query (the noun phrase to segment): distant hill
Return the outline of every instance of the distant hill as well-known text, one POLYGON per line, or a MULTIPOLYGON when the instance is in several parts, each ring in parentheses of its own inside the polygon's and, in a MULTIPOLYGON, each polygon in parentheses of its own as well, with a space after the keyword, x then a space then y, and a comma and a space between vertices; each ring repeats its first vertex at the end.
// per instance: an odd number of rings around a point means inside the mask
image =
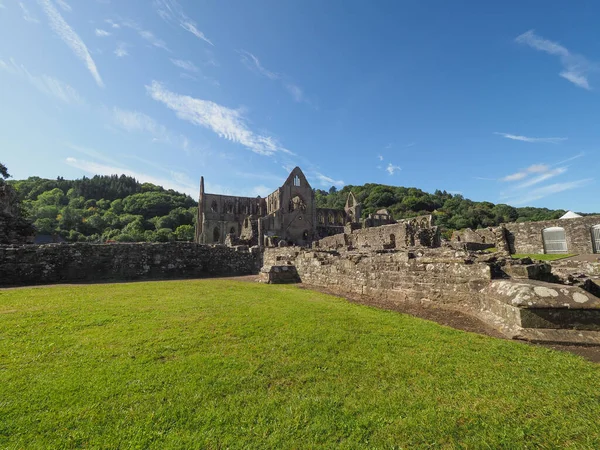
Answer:
POLYGON ((397 187, 371 183, 360 186, 349 185, 340 190, 333 187, 328 192, 323 190, 316 190, 317 207, 343 208, 348 194, 352 190, 358 201, 363 204, 363 216, 376 212, 379 208, 387 208, 396 220, 423 214, 433 214, 437 225, 441 226, 443 234, 448 238, 453 230, 465 228, 479 228, 497 225, 508 222, 523 222, 556 219, 565 214, 566 210, 552 210, 545 208, 523 207, 517 208, 504 204, 494 204, 490 202, 476 202, 465 198, 461 195, 453 195, 445 191, 436 190, 433 194, 428 193, 416 188, 397 187))
POLYGON ((197 203, 190 196, 149 183, 141 183, 131 177, 114 175, 68 180, 60 178, 53 180, 31 177, 26 180, 14 180, 8 181, 16 190, 22 203, 23 211, 35 225, 39 234, 59 236, 71 242, 78 241, 100 242, 109 241, 151 241, 162 242, 174 240, 193 240, 197 203))
MULTIPOLYGON (((8 181, 16 190, 22 203, 23 211, 35 225, 39 234, 58 236, 71 242, 80 241, 100 242, 109 241, 154 241, 193 240, 197 208, 197 202, 188 195, 147 183, 141 183, 131 177, 114 175, 68 180, 61 178, 54 180, 32 177, 25 180, 12 180, 8 181)), ((495 226, 504 222, 521 222, 557 219, 567 211, 528 207, 515 208, 508 205, 485 202, 475 202, 458 195, 438 190, 431 194, 416 188, 396 187, 370 183, 360 186, 346 186, 339 191, 334 186, 328 191, 315 189, 317 207, 343 208, 348 194, 351 190, 364 207, 363 216, 386 207, 396 220, 423 214, 433 214, 437 223, 448 238, 455 229, 495 226)))

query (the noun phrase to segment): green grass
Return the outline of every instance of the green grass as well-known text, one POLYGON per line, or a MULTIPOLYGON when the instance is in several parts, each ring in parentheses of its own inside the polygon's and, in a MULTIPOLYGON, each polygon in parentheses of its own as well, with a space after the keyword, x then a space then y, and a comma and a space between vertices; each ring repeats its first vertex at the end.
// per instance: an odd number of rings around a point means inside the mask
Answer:
POLYGON ((510 256, 514 259, 529 257, 533 260, 548 261, 553 261, 568 258, 576 255, 574 254, 514 254, 510 256))
POLYGON ((600 448, 600 367, 574 355, 458 331, 412 317, 349 303, 337 298, 288 286, 271 286, 223 280, 203 280, 0 290, 0 448, 411 448, 600 448))

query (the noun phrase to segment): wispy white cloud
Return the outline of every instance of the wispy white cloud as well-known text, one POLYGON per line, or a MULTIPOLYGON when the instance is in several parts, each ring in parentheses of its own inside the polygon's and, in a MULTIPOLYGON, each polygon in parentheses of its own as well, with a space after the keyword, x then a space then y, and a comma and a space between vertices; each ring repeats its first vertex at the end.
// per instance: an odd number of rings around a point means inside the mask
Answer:
POLYGON ((530 137, 499 132, 494 132, 494 134, 499 135, 505 138, 524 142, 535 143, 544 143, 559 144, 559 143, 567 140, 569 138, 559 137, 550 137, 544 138, 530 137))
POLYGON ((399 166, 393 165, 392 163, 388 163, 388 165, 385 170, 389 173, 390 176, 395 174, 396 172, 401 170, 401 167, 399 166))
POLYGON ((590 178, 562 183, 557 183, 537 188, 526 192, 506 200, 507 202, 514 205, 522 205, 541 199, 550 195, 559 193, 565 191, 580 188, 595 182, 590 178))
POLYGON ((257 72, 262 75, 272 80, 276 80, 280 79, 280 75, 265 68, 262 65, 257 57, 251 53, 244 50, 240 50, 241 60, 250 70, 257 72))
POLYGON ((39 19, 35 18, 29 11, 25 4, 19 1, 19 5, 22 11, 23 15, 23 19, 28 22, 36 24, 40 22, 39 19))
POLYGON ((534 30, 529 30, 516 38, 516 42, 544 52, 559 58, 563 67, 563 71, 558 74, 579 87, 590 90, 588 78, 588 73, 592 70, 597 70, 584 56, 571 53, 567 48, 555 42, 545 39, 540 36, 535 34, 534 30))
POLYGON ((171 23, 177 23, 182 28, 212 46, 214 46, 212 41, 206 37, 204 33, 198 29, 196 22, 189 18, 176 0, 155 0, 154 3, 155 8, 160 17, 164 20, 171 23))
POLYGON ((198 73, 199 71, 198 67, 191 61, 187 60, 173 59, 171 59, 171 62, 176 66, 184 70, 191 72, 198 73))
POLYGON ((546 196, 566 190, 574 189, 582 186, 592 181, 592 179, 588 179, 561 183, 556 183, 549 185, 537 187, 536 186, 561 175, 565 174, 568 170, 568 166, 562 165, 585 155, 581 153, 554 164, 534 164, 525 169, 519 171, 499 179, 499 181, 512 183, 506 192, 501 193, 501 198, 508 203, 518 205, 538 200, 546 196))
POLYGON ((116 29, 121 28, 120 24, 119 24, 114 21, 110 19, 106 19, 105 22, 111 26, 112 28, 116 29))
POLYGON ((111 113, 111 122, 118 127, 128 132, 144 133, 152 137, 152 141, 172 145, 180 148, 188 154, 190 150, 190 142, 185 136, 176 134, 170 131, 163 125, 144 113, 137 111, 126 110, 116 107, 114 107, 111 113))
POLYGON ((165 42, 161 39, 155 36, 154 33, 144 28, 136 22, 132 20, 126 19, 128 20, 123 20, 118 23, 111 21, 106 23, 115 24, 136 31, 139 36, 150 44, 155 47, 160 48, 169 52, 171 51, 165 42))
POLYGON ((329 186, 343 187, 345 184, 343 180, 336 180, 332 178, 322 174, 318 172, 314 173, 314 177, 318 180, 321 185, 326 187, 329 186))
POLYGON ((114 54, 118 57, 121 58, 129 55, 128 51, 127 50, 128 45, 122 42, 117 44, 117 48, 114 50, 114 54))
POLYGON ((18 65, 12 58, 8 63, 0 59, 0 69, 7 72, 20 77, 26 80, 38 90, 45 94, 56 98, 67 104, 82 105, 86 103, 78 92, 71 86, 53 77, 44 74, 37 76, 31 74, 23 65, 18 65))
POLYGON ((150 133, 156 138, 162 140, 167 135, 167 131, 165 127, 157 123, 154 119, 143 113, 136 111, 131 111, 125 110, 115 107, 112 112, 112 115, 114 123, 126 131, 144 131, 150 133))
POLYGON ((99 37, 106 37, 111 35, 111 33, 105 30, 96 28, 95 31, 95 35, 99 37))
POLYGON ((176 174, 169 178, 159 177, 125 168, 109 165, 86 160, 82 160, 72 157, 67 157, 65 162, 71 166, 91 174, 106 175, 121 174, 132 177, 141 182, 148 182, 168 189, 172 189, 177 191, 182 192, 194 197, 197 195, 197 188, 194 184, 183 179, 176 174))
POLYGON ((6 9, 6 7, 2 2, 2 0, 0 0, 0 9, 6 9))
POLYGON ((534 164, 526 169, 504 177, 499 180, 503 181, 508 182, 520 180, 526 178, 529 174, 534 173, 543 173, 549 171, 549 166, 542 164, 534 164))
POLYGON ((56 2, 64 11, 71 12, 72 10, 71 6, 64 0, 55 0, 56 2))
POLYGON ((568 170, 566 167, 559 167, 559 168, 548 170, 535 177, 532 178, 516 186, 516 189, 523 189, 538 184, 547 180, 555 177, 564 173, 568 170))
POLYGON ((381 154, 379 155, 378 156, 379 161, 383 161, 384 159, 384 158, 381 154))
POLYGON ((250 70, 272 80, 280 81, 283 86, 290 94, 295 101, 301 103, 301 102, 310 103, 306 97, 303 91, 299 86, 292 82, 285 76, 276 72, 271 71, 263 66, 258 58, 253 54, 245 50, 241 50, 237 52, 240 54, 242 63, 250 70))
POLYGON ((68 24, 50 0, 37 0, 48 17, 50 25, 54 31, 74 53, 78 58, 82 60, 92 75, 99 87, 105 87, 96 66, 96 65, 83 41, 68 24))
POLYGON ((248 127, 247 122, 240 110, 231 109, 213 102, 175 93, 170 91, 157 81, 153 81, 150 85, 146 86, 147 91, 153 99, 162 103, 168 108, 174 111, 179 118, 211 130, 221 137, 236 143, 240 144, 256 153, 263 155, 272 155, 278 152, 293 154, 282 146, 281 146, 275 138, 255 133, 248 127))

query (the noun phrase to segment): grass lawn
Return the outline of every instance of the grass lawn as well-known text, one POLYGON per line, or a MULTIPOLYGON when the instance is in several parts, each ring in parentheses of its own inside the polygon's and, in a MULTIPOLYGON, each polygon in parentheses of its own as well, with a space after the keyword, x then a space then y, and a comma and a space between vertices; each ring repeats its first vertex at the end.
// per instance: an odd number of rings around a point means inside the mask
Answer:
POLYGON ((568 258, 576 255, 574 254, 514 254, 510 256, 514 259, 529 257, 533 260, 548 261, 553 261, 568 258))
POLYGON ((341 299, 288 286, 259 285, 223 280, 203 280, 0 290, 0 448, 338 448, 600 448, 600 367, 570 354, 458 331, 405 315, 352 304, 341 299))

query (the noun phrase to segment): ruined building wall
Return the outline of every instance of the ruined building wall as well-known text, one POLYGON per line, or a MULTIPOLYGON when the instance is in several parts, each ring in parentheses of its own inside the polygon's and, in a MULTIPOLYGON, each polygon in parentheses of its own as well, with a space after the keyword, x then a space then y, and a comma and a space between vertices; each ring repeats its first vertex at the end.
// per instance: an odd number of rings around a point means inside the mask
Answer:
POLYGON ((96 282, 104 280, 117 281, 147 279, 186 278, 225 275, 244 275, 257 273, 260 266, 260 254, 247 251, 240 251, 222 246, 211 246, 180 242, 181 243, 149 243, 93 244, 86 243, 12 246, 0 246, 0 286, 79 282, 90 281, 96 282))
POLYGON ((453 250, 425 249, 419 254, 405 252, 391 251, 359 253, 353 252, 338 253, 323 251, 310 251, 292 247, 264 249, 264 267, 290 265, 294 265, 303 283, 326 288, 340 295, 368 295, 377 299, 396 301, 419 301, 425 299, 453 305, 468 304, 477 308, 480 300, 478 292, 490 283, 492 277, 490 266, 482 262, 465 263, 464 254, 453 250))
POLYGON ((314 243, 312 247, 327 250, 336 250, 345 247, 376 250, 403 248, 415 246, 435 247, 439 246, 439 231, 437 227, 432 225, 432 216, 420 216, 415 218, 388 225, 383 225, 378 227, 354 229, 350 227, 343 233, 324 238, 314 243))
POLYGON ((587 217, 568 219, 559 219, 547 221, 518 223, 508 223, 503 225, 507 231, 507 238, 511 253, 540 254, 544 253, 544 247, 542 235, 542 231, 546 228, 553 227, 564 227, 567 244, 567 250, 569 253, 590 254, 594 252, 592 237, 592 227, 600 224, 600 216, 585 216, 587 217))

